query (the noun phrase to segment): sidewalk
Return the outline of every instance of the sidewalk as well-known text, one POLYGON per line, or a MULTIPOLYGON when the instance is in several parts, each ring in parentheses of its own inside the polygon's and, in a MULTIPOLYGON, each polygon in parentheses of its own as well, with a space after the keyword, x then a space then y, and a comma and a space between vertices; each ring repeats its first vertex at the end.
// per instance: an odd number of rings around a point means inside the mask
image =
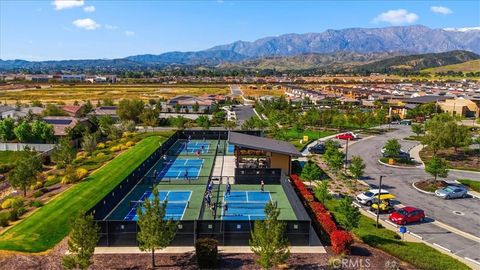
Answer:
MULTIPOLYGON (((95 247, 95 254, 134 254, 145 253, 137 247, 95 247)), ((323 246, 290 246, 290 253, 322 254, 327 252, 323 246)), ((158 254, 179 254, 191 252, 195 252, 195 248, 192 246, 188 246, 184 247, 168 247, 164 249, 154 251, 158 254)), ((219 246, 219 253, 232 253, 236 254, 243 253, 253 253, 248 246, 219 246)))

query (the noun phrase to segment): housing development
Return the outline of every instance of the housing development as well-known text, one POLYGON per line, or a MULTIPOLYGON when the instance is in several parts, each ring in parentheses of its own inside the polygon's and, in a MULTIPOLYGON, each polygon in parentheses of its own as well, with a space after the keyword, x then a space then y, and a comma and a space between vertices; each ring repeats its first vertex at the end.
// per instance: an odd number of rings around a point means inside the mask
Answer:
POLYGON ((391 2, 348 2, 297 2, 268 3, 268 11, 262 2, 108 2, 55 0, 31 3, 35 11, 25 11, 41 25, 54 30, 48 15, 66 21, 59 35, 47 40, 33 32, 27 46, 36 54, 39 44, 59 49, 44 49, 38 59, 22 51, 26 48, 11 31, 37 26, 33 20, 10 17, 26 5, 20 1, 0 2, 1 31, 0 68, 0 269, 430 269, 480 269, 480 56, 478 27, 451 27, 468 22, 478 23, 479 7, 470 1, 460 2, 469 8, 439 6, 432 1, 406 4, 410 9, 394 9, 391 2), (326 22, 315 22, 316 33, 306 26, 310 12, 325 9, 326 17, 340 16, 339 10, 367 15, 364 4, 379 14, 368 22, 358 22, 360 27, 347 28, 343 22, 330 31, 326 22), (229 22, 240 11, 256 9, 271 17, 274 11, 302 10, 307 18, 288 19, 275 27, 251 13, 245 13, 245 22, 229 22), (185 19, 185 25, 169 25, 176 33, 145 23, 144 18, 169 26, 168 16, 190 11, 197 20, 185 19), (263 32, 250 28, 256 41, 240 41, 211 47, 198 44, 220 43, 242 33, 253 21, 263 32), (208 7, 218 29, 212 32, 225 37, 199 36, 213 19, 203 21, 195 15, 208 7), (283 33, 288 25, 308 34, 288 34, 263 38, 261 33, 283 33), (178 31, 188 31, 188 40, 195 44, 184 44, 185 35, 178 31), (421 15, 426 26, 414 25, 421 15), (82 50, 65 50, 64 43, 82 50), (130 14, 138 9, 146 18, 130 14), (152 54, 133 55, 141 49, 152 54), (113 23, 121 14, 126 20, 113 23), (161 29, 161 40, 153 35, 161 29), (94 21, 103 14, 105 21, 94 21))

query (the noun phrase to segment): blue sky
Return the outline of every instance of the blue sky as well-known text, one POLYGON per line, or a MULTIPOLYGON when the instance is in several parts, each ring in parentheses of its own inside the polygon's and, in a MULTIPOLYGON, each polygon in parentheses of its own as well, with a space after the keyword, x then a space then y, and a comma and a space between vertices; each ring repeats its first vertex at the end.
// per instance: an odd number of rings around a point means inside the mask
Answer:
POLYGON ((158 54, 169 51, 189 51, 206 49, 213 46, 233 42, 239 40, 252 41, 262 37, 293 33, 321 32, 327 29, 339 29, 353 27, 383 27, 393 25, 422 24, 432 28, 443 28, 480 27, 480 1, 313 1, 309 2, 297 1, 265 1, 261 2, 247 1, 172 1, 52 1, 22 1, 0 0, 0 59, 52 60, 69 59, 117 58, 138 54, 158 54))

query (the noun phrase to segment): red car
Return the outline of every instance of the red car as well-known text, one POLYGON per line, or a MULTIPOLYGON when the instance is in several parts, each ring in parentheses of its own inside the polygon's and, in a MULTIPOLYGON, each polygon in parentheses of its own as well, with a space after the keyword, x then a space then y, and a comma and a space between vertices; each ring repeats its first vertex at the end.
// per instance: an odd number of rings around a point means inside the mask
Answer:
POLYGON ((389 216, 389 220, 397 224, 404 225, 408 223, 417 222, 423 222, 425 219, 425 215, 423 210, 413 207, 408 206, 397 210, 394 212, 389 216))
POLYGON ((336 136, 337 139, 348 140, 353 140, 357 138, 358 136, 358 135, 352 132, 345 132, 347 133, 340 134, 336 136))

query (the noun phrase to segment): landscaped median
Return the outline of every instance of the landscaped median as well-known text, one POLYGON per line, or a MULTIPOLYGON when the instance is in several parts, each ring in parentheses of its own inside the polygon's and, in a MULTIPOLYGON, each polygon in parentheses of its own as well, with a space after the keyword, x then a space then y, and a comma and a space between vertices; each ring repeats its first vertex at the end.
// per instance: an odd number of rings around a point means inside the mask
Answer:
POLYGON ((107 194, 131 172, 153 153, 163 141, 167 139, 170 134, 166 132, 163 134, 158 134, 145 138, 130 149, 120 155, 98 170, 94 172, 83 181, 73 186, 52 200, 28 217, 4 232, 0 236, 0 249, 27 252, 40 252, 52 248, 68 234, 70 227, 70 219, 75 216, 78 212, 84 212, 91 208, 107 194))

